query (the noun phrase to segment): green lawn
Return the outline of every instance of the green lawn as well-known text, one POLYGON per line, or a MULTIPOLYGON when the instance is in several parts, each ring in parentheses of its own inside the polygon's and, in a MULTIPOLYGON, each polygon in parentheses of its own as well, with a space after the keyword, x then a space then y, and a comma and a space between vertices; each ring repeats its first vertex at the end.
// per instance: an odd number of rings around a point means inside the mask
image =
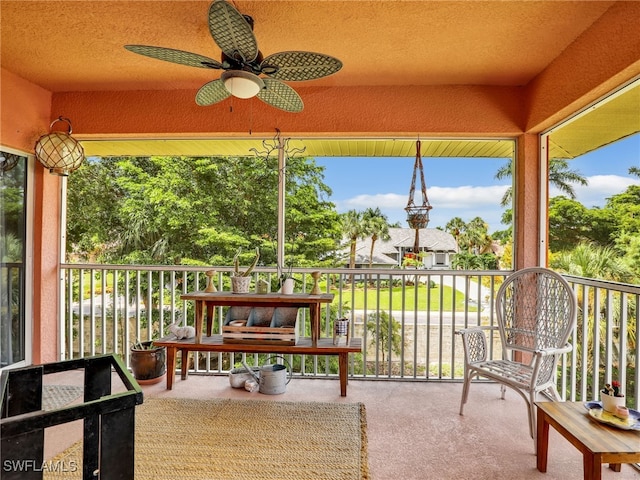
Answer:
MULTIPOLYGON (((380 288, 379 295, 375 288, 366 289, 366 306, 368 310, 379 308, 385 310, 392 306, 393 310, 414 310, 416 299, 415 287, 411 286, 404 287, 394 287, 390 297, 389 288, 380 288)), ((426 310, 439 311, 442 303, 442 311, 452 311, 453 301, 453 288, 446 286, 442 289, 436 287, 428 290, 426 285, 419 285, 417 295, 417 309, 422 311, 426 310)), ((365 293, 363 288, 356 288, 352 300, 351 289, 346 290, 341 297, 350 304, 353 302, 352 309, 361 310, 365 308, 365 293)), ((463 311, 465 299, 463 293, 457 292, 455 306, 456 311, 463 311)), ((477 311, 477 306, 470 306, 468 311, 477 311)))
MULTIPOLYGON (((380 288, 379 295, 375 287, 368 287, 366 293, 366 305, 368 310, 379 308, 385 310, 389 309, 391 303, 393 310, 413 310, 415 306, 415 286, 398 287, 393 287, 390 300, 389 288, 380 288)), ((417 300, 418 304, 417 309, 421 311, 427 310, 427 304, 430 311, 439 311, 442 301, 443 311, 452 311, 453 299, 453 288, 446 286, 442 289, 435 287, 427 290, 427 286, 422 284, 418 286, 417 300)), ((365 290, 359 283, 355 289, 353 299, 351 286, 345 286, 342 297, 345 302, 354 309, 361 310, 365 308, 365 290)), ((90 294, 90 273, 84 271, 84 293, 86 299, 90 294)), ((461 292, 457 292, 455 310, 463 311, 465 298, 461 292)), ((108 273, 106 284, 107 292, 111 292, 113 288, 113 275, 108 273)), ((98 275, 95 281, 95 294, 101 294, 101 281, 98 275)), ((321 290, 325 291, 326 286, 325 282, 320 282, 321 290)), ((477 306, 469 306, 469 311, 477 311, 477 306)), ((337 290, 332 290, 338 299, 337 290)))

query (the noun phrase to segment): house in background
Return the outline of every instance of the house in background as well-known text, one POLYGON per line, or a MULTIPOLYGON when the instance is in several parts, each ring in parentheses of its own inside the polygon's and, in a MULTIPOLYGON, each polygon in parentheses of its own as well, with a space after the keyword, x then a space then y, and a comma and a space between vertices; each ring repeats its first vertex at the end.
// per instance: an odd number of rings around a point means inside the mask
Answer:
MULTIPOLYGON (((415 230, 408 228, 389 228, 389 240, 376 240, 373 251, 371 268, 393 268, 402 266, 405 255, 414 255, 413 250, 415 239, 415 230)), ((450 234, 441 230, 427 228, 419 230, 419 252, 424 252, 421 257, 422 268, 429 269, 451 269, 451 256, 459 251, 454 237, 450 234)), ((371 254, 371 238, 362 239, 356 242, 356 249, 355 268, 368 268, 371 254)), ((349 247, 345 251, 348 266, 349 247)))

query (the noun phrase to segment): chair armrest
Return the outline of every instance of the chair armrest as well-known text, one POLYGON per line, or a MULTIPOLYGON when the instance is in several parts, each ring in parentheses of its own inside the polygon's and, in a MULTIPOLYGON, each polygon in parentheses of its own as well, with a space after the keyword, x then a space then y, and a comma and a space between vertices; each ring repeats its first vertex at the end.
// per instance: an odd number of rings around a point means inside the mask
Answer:
POLYGON ((485 331, 490 330, 495 330, 497 327, 488 327, 478 326, 459 330, 454 333, 462 336, 466 364, 469 364, 486 360, 488 352, 486 336, 485 331))
POLYGON ((498 326, 473 326, 468 328, 460 329, 455 331, 455 334, 461 335, 465 336, 464 335, 470 332, 481 331, 485 331, 498 330, 498 326))
POLYGON ((570 352, 573 348, 571 344, 567 344, 563 347, 559 348, 550 348, 537 350, 533 353, 540 356, 558 355, 570 352))

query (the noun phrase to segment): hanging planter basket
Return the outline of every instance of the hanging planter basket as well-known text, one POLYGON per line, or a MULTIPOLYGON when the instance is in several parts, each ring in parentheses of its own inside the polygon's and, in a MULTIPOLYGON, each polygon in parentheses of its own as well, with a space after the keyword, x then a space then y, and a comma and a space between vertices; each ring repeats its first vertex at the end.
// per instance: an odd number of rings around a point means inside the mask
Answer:
POLYGON ((40 137, 35 144, 35 153, 36 157, 45 168, 49 169, 50 173, 56 174, 62 176, 67 176, 73 171, 80 167, 85 158, 83 148, 78 141, 71 137, 72 129, 70 120, 64 117, 60 117, 51 123, 50 130, 57 121, 66 122, 68 126, 68 132, 53 131, 40 137))
POLYGON ((407 222, 412 229, 421 229, 427 227, 429 220, 429 212, 432 208, 428 200, 426 189, 426 183, 424 177, 423 167, 420 150, 421 148, 421 143, 418 139, 416 143, 416 155, 408 201, 405 211, 407 212, 407 222), (416 179, 419 171, 420 177, 422 200, 422 204, 417 206, 414 201, 416 179))
POLYGON ((415 237, 413 251, 416 255, 419 251, 419 230, 427 227, 429 220, 429 212, 432 208, 427 197, 426 186, 421 155, 421 143, 418 139, 416 143, 416 154, 408 202, 405 210, 407 213, 407 222, 409 227, 415 230, 415 237), (422 204, 417 206, 414 201, 416 179, 419 171, 420 176, 422 200, 422 204))
POLYGON ((409 227, 413 229, 421 229, 426 228, 429 222, 429 216, 428 211, 424 212, 408 213, 407 220, 409 227))

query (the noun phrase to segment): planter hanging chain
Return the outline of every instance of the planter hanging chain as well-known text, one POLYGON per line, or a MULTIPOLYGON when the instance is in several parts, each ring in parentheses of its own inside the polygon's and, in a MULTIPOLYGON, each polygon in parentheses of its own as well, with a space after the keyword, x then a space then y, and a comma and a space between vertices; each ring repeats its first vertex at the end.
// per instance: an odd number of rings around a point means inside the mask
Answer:
POLYGON ((408 202, 405 210, 407 213, 407 221, 410 227, 415 229, 414 253, 418 253, 419 249, 419 229, 427 227, 429 220, 429 212, 432 208, 428 200, 426 189, 426 183, 424 177, 423 165, 421 157, 421 142, 417 139, 416 146, 416 154, 408 202), (422 202, 421 206, 416 206, 414 201, 416 177, 419 169, 420 175, 422 202))

